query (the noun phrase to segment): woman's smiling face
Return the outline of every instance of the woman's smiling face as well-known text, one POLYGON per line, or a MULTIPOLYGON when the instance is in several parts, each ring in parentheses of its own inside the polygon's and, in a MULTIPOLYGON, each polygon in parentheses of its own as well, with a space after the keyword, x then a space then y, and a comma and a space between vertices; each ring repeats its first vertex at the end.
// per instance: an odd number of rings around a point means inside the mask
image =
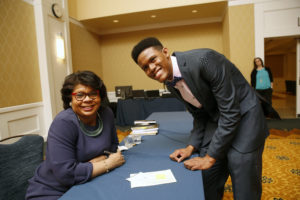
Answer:
POLYGON ((89 86, 81 85, 83 84, 79 84, 74 87, 74 88, 72 92, 72 108, 74 112, 78 115, 80 119, 84 121, 86 120, 90 121, 93 117, 96 121, 97 112, 101 104, 101 99, 98 91, 89 86), (79 95, 85 95, 85 97, 81 100, 77 100, 76 98, 76 94, 79 95))

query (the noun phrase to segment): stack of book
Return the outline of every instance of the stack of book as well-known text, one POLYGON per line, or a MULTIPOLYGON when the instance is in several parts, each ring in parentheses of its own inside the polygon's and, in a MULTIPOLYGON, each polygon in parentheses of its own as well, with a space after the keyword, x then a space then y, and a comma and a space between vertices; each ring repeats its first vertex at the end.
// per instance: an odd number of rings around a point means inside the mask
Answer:
POLYGON ((134 122, 134 126, 132 127, 131 128, 132 131, 131 134, 136 135, 156 135, 158 132, 158 125, 156 121, 154 120, 135 120, 134 122))

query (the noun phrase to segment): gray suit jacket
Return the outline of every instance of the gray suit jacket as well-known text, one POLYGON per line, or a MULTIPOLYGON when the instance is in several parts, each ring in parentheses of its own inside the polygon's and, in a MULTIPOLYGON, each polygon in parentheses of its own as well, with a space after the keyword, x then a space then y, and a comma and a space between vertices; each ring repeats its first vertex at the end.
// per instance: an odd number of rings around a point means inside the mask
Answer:
POLYGON ((173 55, 177 58, 179 69, 184 80, 197 100, 202 104, 202 108, 197 108, 182 99, 180 93, 177 89, 168 86, 169 91, 185 104, 188 110, 193 116, 194 119, 189 144, 193 145, 197 150, 209 144, 207 153, 214 158, 218 158, 223 157, 231 146, 243 153, 250 152, 254 150, 263 143, 268 134, 268 131, 263 114, 250 116, 252 126, 258 125, 260 127, 249 127, 249 116, 246 116, 248 120, 244 120, 244 116, 253 108, 257 108, 261 109, 256 95, 253 89, 245 79, 239 70, 224 56, 213 50, 209 49, 196 49, 191 51, 181 52, 175 52, 173 55))

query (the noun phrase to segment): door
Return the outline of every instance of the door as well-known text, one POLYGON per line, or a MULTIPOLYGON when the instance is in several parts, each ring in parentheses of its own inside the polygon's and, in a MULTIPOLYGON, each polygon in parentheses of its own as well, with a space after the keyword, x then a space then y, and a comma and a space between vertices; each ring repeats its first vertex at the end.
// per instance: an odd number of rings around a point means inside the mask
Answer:
POLYGON ((296 76, 297 74, 296 81, 296 114, 299 118, 300 116, 300 39, 297 39, 297 45, 296 56, 297 54, 296 59, 297 59, 296 61, 297 71, 296 76))

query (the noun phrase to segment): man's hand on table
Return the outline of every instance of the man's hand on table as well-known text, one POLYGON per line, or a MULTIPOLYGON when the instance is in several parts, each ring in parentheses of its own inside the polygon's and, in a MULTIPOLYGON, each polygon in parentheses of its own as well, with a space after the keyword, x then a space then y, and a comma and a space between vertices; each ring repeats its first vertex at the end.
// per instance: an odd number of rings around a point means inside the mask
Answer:
POLYGON ((191 156, 193 151, 194 151, 195 148, 192 146, 190 145, 185 148, 175 150, 172 154, 169 155, 170 159, 176 161, 176 162, 180 162, 187 158, 191 156))
POLYGON ((210 157, 207 153, 205 157, 196 157, 188 160, 184 162, 184 166, 188 169, 193 171, 196 170, 204 170, 208 169, 212 167, 216 161, 217 160, 212 157, 210 157))

